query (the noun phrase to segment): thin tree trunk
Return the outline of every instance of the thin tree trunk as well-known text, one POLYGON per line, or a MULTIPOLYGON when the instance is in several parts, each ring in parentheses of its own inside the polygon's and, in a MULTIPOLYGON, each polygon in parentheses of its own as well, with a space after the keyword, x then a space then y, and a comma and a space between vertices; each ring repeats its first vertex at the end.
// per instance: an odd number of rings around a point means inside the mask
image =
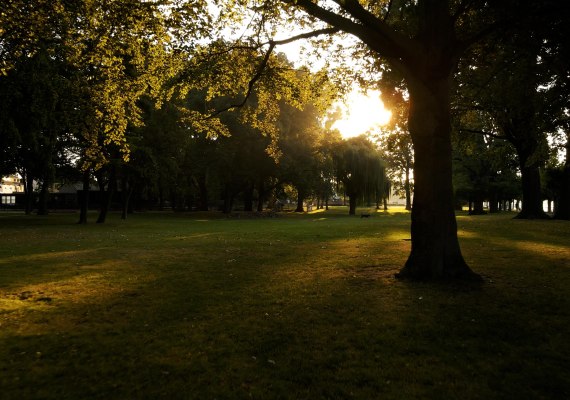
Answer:
POLYGON ((209 201, 208 196, 207 179, 205 174, 200 176, 199 176, 197 180, 199 192, 200 199, 199 208, 200 211, 208 211, 208 205, 209 201))
POLYGON ((354 215, 356 214, 357 200, 357 196, 355 195, 349 195, 349 215, 354 215))
POLYGON ((560 193, 558 193, 558 200, 555 205, 554 218, 557 219, 570 220, 570 132, 567 132, 566 152, 566 156, 564 168, 562 175, 562 179, 560 193))
POLYGON ((411 198, 410 177, 410 163, 408 162, 406 163, 405 178, 405 184, 404 182, 405 194, 406 200, 405 209, 409 211, 411 210, 411 198))
POLYGON ((101 196, 101 206, 99 215, 96 223, 104 223, 110 209, 116 186, 115 167, 111 165, 110 168, 109 177, 107 185, 107 190, 105 190, 104 182, 101 182, 100 186, 101 196))
POLYGON ((253 211, 253 199, 254 187, 253 183, 248 183, 244 191, 244 211, 251 212, 253 211))
POLYGON ((88 200, 89 196, 90 182, 90 174, 88 169, 83 174, 83 183, 82 196, 80 200, 80 213, 79 224, 87 224, 88 200))
POLYGON ((28 215, 32 213, 33 209, 34 198, 33 185, 33 179, 30 174, 25 170, 23 174, 22 174, 24 182, 25 204, 25 214, 28 215))
POLYGON ((303 202, 304 200, 304 195, 302 191, 298 189, 297 200, 297 206, 295 212, 304 212, 303 202))
POLYGON ((122 194, 122 209, 121 218, 122 220, 126 220, 129 213, 130 207, 130 201, 133 191, 133 184, 129 185, 127 180, 126 179, 122 179, 122 184, 121 182, 122 188, 121 190, 122 194))
POLYGON ((495 193, 491 193, 489 201, 489 212, 492 213, 497 213, 499 210, 498 206, 499 202, 495 193))
POLYGON ((262 212, 263 210, 264 199, 266 194, 264 185, 263 180, 260 180, 258 190, 258 195, 257 212, 262 212))
POLYGON ((48 215, 48 209, 47 205, 48 197, 49 182, 46 178, 42 182, 41 188, 39 196, 37 215, 48 215))
POLYGON ((226 184, 226 186, 224 192, 224 200, 223 213, 228 214, 232 212, 233 206, 233 197, 234 197, 233 193, 230 188, 229 184, 226 184))
POLYGON ((474 199, 470 200, 469 213, 471 215, 481 215, 485 214, 483 203, 484 203, 482 195, 478 193, 476 193, 474 199))

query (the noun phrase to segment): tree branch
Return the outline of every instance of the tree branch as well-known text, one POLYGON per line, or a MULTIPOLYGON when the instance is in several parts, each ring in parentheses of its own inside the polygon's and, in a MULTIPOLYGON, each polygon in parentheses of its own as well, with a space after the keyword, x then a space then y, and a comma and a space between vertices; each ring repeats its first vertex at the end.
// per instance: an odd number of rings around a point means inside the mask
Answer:
POLYGON ((381 19, 362 7, 357 0, 333 0, 356 21, 354 21, 322 7, 310 0, 282 0, 283 2, 297 7, 301 9, 311 16, 320 20, 334 27, 357 37, 372 50, 385 57, 400 68, 404 68, 406 64, 414 64, 415 54, 418 54, 419 49, 413 40, 395 31, 381 19), (402 62, 405 58, 406 62, 402 62))
POLYGON ((255 74, 251 79, 248 84, 248 90, 244 98, 240 103, 232 104, 224 108, 217 110, 206 117, 205 119, 210 119, 226 111, 236 108, 240 108, 244 106, 252 93, 254 88, 255 83, 260 79, 268 63, 270 56, 274 49, 276 44, 274 42, 270 42, 270 45, 262 61, 259 65, 255 74))
MULTIPOLYGON (((244 98, 240 103, 232 104, 222 109, 216 110, 204 119, 210 119, 222 113, 236 108, 240 108, 244 106, 251 95, 253 91, 255 83, 261 78, 264 71, 267 66, 270 57, 275 47, 279 45, 284 45, 299 40, 306 39, 326 34, 334 34, 340 30, 337 28, 327 28, 303 33, 286 39, 278 40, 271 40, 249 48, 255 50, 268 44, 269 46, 262 61, 258 67, 255 74, 248 83, 248 90, 244 98)), ((244 48, 242 45, 235 48, 244 48)))
POLYGON ((282 45, 286 44, 291 43, 298 40, 306 39, 326 34, 332 34, 337 33, 341 29, 333 27, 334 28, 326 28, 309 32, 303 33, 286 39, 278 40, 274 40, 267 42, 261 45, 273 43, 276 45, 282 45))
POLYGON ((508 140, 506 137, 490 132, 479 130, 470 129, 464 128, 460 128, 460 132, 474 133, 490 137, 501 140, 508 140))
MULTIPOLYGON (((375 33, 379 36, 383 43, 382 45, 383 49, 378 52, 382 53, 394 53, 396 58, 409 58, 414 52, 416 46, 412 40, 405 36, 395 31, 391 28, 381 19, 363 7, 358 0, 332 0, 346 11, 354 18, 361 22, 362 26, 371 27, 375 33)), ((372 48, 376 45, 376 40, 372 43, 367 42, 366 38, 359 37, 372 48)), ((389 57, 389 54, 383 54, 384 56, 389 57)))

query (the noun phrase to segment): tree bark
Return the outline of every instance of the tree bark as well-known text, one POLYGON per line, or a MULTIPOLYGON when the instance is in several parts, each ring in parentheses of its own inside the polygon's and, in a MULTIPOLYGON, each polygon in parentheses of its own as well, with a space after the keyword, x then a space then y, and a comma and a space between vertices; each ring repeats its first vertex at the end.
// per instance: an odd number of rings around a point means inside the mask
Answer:
POLYGON ((116 186, 115 169, 112 164, 110 167, 109 177, 106 190, 103 180, 100 184, 101 200, 101 206, 99 215, 96 223, 104 223, 108 214, 109 209, 110 209, 116 186))
POLYGON ((122 220, 126 220, 129 213, 130 203, 131 196, 133 192, 133 185, 128 185, 126 180, 124 179, 123 178, 122 185, 122 209, 121 218, 122 220))
POLYGON ((262 212, 263 210, 263 206, 266 194, 265 191, 265 187, 264 183, 262 179, 260 179, 258 185, 258 197, 257 208, 257 212, 262 212))
POLYGON ((25 206, 25 214, 28 215, 32 213, 33 209, 34 200, 33 183, 33 179, 30 173, 24 171, 22 175, 24 180, 25 206))
POLYGON ((566 156, 564 168, 562 175, 562 179, 560 193, 558 193, 558 200, 555 205, 555 212, 553 218, 557 219, 570 220, 570 133, 567 132, 566 151, 566 156))
POLYGON ((234 195, 232 190, 231 189, 229 184, 226 184, 226 186, 224 192, 224 198, 223 213, 228 214, 232 213, 233 205, 234 195))
POLYGON ((410 211, 412 207, 411 206, 411 198, 410 177, 410 162, 406 162, 405 177, 405 182, 404 184, 406 201, 405 208, 406 210, 410 211))
POLYGON ((357 196, 353 195, 349 195, 349 215, 354 215, 356 214, 357 200, 357 196))
POLYGON ((48 195, 49 181, 45 178, 42 182, 42 184, 39 196, 37 215, 48 215, 48 206, 47 208, 48 195))
POLYGON ((449 101, 451 75, 437 80, 433 78, 407 82, 410 95, 409 128, 414 147, 414 178, 415 184, 412 213, 411 234, 412 248, 407 262, 396 277, 417 280, 432 280, 466 278, 480 278, 469 269, 461 253, 457 233, 452 182, 452 161, 450 107, 449 101))
POLYGON ((248 183, 245 188, 244 193, 244 211, 248 212, 252 212, 253 210, 253 204, 254 184, 252 183, 248 183))
POLYGON ((301 190, 298 190, 297 197, 297 206, 295 210, 295 212, 304 212, 304 208, 303 203, 305 195, 304 194, 301 190))
POLYGON ((548 215, 544 212, 542 202, 540 176, 539 167, 536 165, 525 165, 527 158, 519 154, 520 162, 522 186, 522 208, 519 214, 514 218, 521 219, 547 219, 548 215))
POLYGON ((202 211, 208 211, 209 207, 208 205, 209 201, 208 196, 207 179, 205 173, 197 178, 197 182, 198 186, 200 199, 199 202, 199 210, 202 211))
POLYGON ((83 185, 82 196, 80 200, 80 213, 79 224, 87 224, 88 201, 90 185, 90 174, 88 169, 83 174, 83 185))
POLYGON ((452 185, 450 102, 451 80, 460 54, 464 48, 457 38, 454 28, 456 20, 451 14, 449 1, 436 0, 417 0, 417 27, 413 38, 397 32, 380 19, 367 12, 358 1, 339 1, 341 7, 358 22, 322 7, 310 0, 298 0, 294 3, 309 14, 358 37, 372 50, 388 60, 394 68, 402 73, 406 81, 410 99, 409 128, 414 146, 414 193, 411 230, 412 248, 408 260, 398 276, 402 278, 419 279, 480 278, 469 269, 462 256, 458 242, 452 185))
POLYGON ((483 198, 481 194, 479 193, 478 192, 475 196, 474 200, 470 203, 470 207, 469 214, 472 215, 481 215, 486 214, 483 207, 483 198))
POLYGON ((492 213, 498 213, 499 211, 499 201, 497 197, 496 193, 491 193, 489 197, 489 212, 492 213))

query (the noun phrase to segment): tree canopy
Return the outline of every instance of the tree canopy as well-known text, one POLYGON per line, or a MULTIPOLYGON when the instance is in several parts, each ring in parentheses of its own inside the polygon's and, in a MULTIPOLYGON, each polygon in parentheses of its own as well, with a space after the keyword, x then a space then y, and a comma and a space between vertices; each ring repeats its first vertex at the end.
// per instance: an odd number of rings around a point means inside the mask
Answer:
MULTIPOLYGON (((478 204, 483 196, 504 200, 515 197, 516 173, 509 161, 514 148, 522 183, 523 205, 520 217, 543 217, 540 171, 551 157, 548 137, 568 146, 568 76, 566 67, 568 18, 556 1, 511 0, 500 2, 461 0, 376 1, 248 0, 196 1, 84 0, 73 2, 8 0, 0 4, 0 173, 20 172, 27 184, 31 209, 35 180, 44 196, 62 165, 73 165, 83 174, 84 201, 80 221, 86 223, 87 195, 94 178, 102 194, 100 223, 115 193, 121 191, 124 217, 132 194, 140 204, 151 198, 180 210, 216 206, 230 213, 237 197, 251 211, 256 198, 260 210, 264 203, 274 204, 285 188, 294 188, 299 212, 307 200, 327 201, 337 180, 348 194, 352 214, 359 200, 379 197, 384 188, 385 165, 374 146, 362 138, 342 142, 326 122, 332 101, 354 83, 381 90, 395 117, 380 142, 385 160, 403 179, 402 187, 412 211, 410 256, 398 277, 413 279, 479 279, 464 260, 458 241, 455 208, 461 195, 478 204), (326 48, 335 50, 321 68, 294 65, 278 48, 296 40, 310 40, 316 53, 326 48), (500 145, 500 138, 508 140, 512 147, 500 145), (483 162, 473 155, 485 153, 483 162)), ((550 173, 558 217, 568 216, 568 155, 560 174, 550 173)))

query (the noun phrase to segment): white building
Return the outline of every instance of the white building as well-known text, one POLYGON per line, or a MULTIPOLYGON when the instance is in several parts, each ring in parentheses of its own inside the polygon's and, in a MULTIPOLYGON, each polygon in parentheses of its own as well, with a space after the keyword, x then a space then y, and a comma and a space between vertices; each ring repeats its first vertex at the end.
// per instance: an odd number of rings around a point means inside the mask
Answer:
POLYGON ((21 177, 18 175, 9 175, 1 178, 0 183, 0 204, 5 206, 8 205, 14 205, 16 202, 15 193, 24 193, 24 186, 21 177))

